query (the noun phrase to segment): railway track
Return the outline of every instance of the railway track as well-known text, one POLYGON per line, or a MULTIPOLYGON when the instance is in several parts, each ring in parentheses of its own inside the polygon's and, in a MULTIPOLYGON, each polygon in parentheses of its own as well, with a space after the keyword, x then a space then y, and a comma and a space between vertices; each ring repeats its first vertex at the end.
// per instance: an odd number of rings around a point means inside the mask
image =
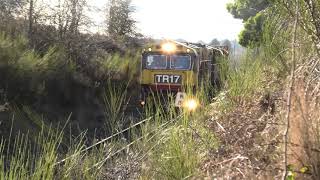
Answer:
MULTIPOLYGON (((151 131, 146 134, 142 135, 136 139, 106 155, 106 157, 97 163, 87 170, 89 170, 98 166, 100 167, 104 165, 106 162, 122 152, 123 152, 131 146, 137 143, 141 140, 144 139, 148 142, 152 140, 154 138, 160 133, 169 125, 175 122, 180 119, 183 115, 178 115, 177 117, 165 122, 161 124, 155 129, 151 131)), ((154 119, 153 117, 148 117, 118 132, 99 141, 87 147, 76 153, 62 159, 55 163, 54 166, 57 166, 62 164, 66 162, 66 161, 82 154, 84 154, 94 148, 109 142, 110 141, 115 138, 122 135, 127 132, 142 125, 143 124, 154 119)), ((152 150, 154 148, 160 144, 156 143, 155 145, 151 147, 148 151, 152 150)), ((141 160, 147 155, 145 154, 141 156, 141 160)))

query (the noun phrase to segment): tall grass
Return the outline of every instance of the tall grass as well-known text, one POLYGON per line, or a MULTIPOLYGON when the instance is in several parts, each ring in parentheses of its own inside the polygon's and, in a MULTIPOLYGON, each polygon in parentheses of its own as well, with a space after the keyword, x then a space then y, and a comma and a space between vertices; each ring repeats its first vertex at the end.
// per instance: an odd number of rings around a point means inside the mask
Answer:
POLYGON ((187 132, 186 129, 178 126, 179 127, 173 127, 168 133, 167 137, 163 141, 161 146, 155 150, 153 156, 155 156, 154 161, 155 165, 153 171, 156 172, 155 176, 157 179, 161 179, 161 177, 165 177, 175 179, 183 179, 194 175, 199 162, 199 158, 196 151, 195 144, 193 140, 190 135, 190 132, 187 132))
POLYGON ((95 179, 101 177, 103 170, 101 167, 94 167, 95 164, 105 158, 105 148, 103 145, 99 147, 95 148, 88 152, 81 152, 85 147, 85 132, 78 137, 71 139, 70 146, 66 147, 67 146, 62 147, 63 137, 63 130, 59 131, 52 131, 52 128, 47 129, 43 128, 41 132, 35 137, 31 135, 19 133, 19 134, 6 141, 3 138, 0 143, 0 179, 7 179, 11 180, 20 179, 95 179), (69 157, 63 162, 59 164, 56 163, 65 157, 69 157))
MULTIPOLYGON (((159 130, 153 139, 142 143, 143 151, 147 155, 142 168, 142 179, 181 179, 194 178, 200 175, 199 167, 200 163, 209 151, 217 148, 218 141, 206 126, 206 105, 211 101, 208 95, 210 90, 208 87, 202 87, 200 86, 195 94, 191 95, 192 91, 188 91, 190 96, 191 97, 199 99, 202 105, 198 111, 190 112, 183 110, 178 115, 174 106, 165 109, 164 113, 160 104, 156 104, 156 112, 162 112, 155 114, 154 119, 155 122, 151 122, 152 124, 146 124, 143 128, 143 134, 146 134, 151 131, 158 128, 159 130), (168 122, 171 122, 164 128, 159 128, 164 123, 168 122)), ((167 101, 174 103, 170 99, 167 101)))
POLYGON ((53 179, 54 173, 54 166, 53 166, 57 159, 57 148, 59 147, 59 143, 61 139, 61 135, 57 134, 55 135, 51 134, 48 136, 43 136, 43 130, 42 132, 33 144, 29 139, 29 135, 19 134, 16 137, 11 150, 9 146, 7 151, 2 151, 6 145, 5 141, 2 140, 1 144, 2 150, 0 155, 1 163, 1 170, 0 175, 2 179, 31 179, 29 178, 39 179, 43 178, 48 179, 53 179), (37 146, 33 146, 34 143, 37 146))
POLYGON ((106 127, 109 132, 114 133, 121 130, 122 126, 124 122, 125 115, 124 113, 125 107, 127 104, 129 100, 128 94, 128 90, 129 82, 125 83, 121 82, 116 83, 112 83, 110 79, 109 80, 103 97, 105 105, 105 110, 106 124, 105 122, 106 127))
POLYGON ((248 51, 237 63, 233 63, 229 61, 224 60, 219 62, 220 64, 220 74, 222 78, 223 89, 222 94, 218 95, 217 99, 222 98, 226 100, 224 103, 226 107, 231 107, 236 104, 240 104, 244 101, 251 99, 252 95, 253 94, 262 90, 263 86, 263 83, 265 79, 265 70, 266 64, 263 62, 265 61, 264 57, 256 54, 256 53, 248 51))

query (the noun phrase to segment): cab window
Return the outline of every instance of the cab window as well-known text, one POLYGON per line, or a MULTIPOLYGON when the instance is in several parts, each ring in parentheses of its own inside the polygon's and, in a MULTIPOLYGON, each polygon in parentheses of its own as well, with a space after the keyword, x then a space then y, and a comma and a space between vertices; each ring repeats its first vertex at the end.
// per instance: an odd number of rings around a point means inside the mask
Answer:
POLYGON ((166 69, 167 67, 167 56, 165 55, 149 55, 147 56, 146 67, 148 69, 166 69))
POLYGON ((171 55, 170 58, 170 67, 171 69, 182 70, 187 70, 191 69, 191 57, 188 55, 171 55))

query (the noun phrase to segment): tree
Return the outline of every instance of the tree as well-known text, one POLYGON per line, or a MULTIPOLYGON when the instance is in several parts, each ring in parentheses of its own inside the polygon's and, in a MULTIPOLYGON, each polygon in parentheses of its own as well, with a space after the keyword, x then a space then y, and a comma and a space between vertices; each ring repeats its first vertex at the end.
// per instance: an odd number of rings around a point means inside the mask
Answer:
POLYGON ((244 30, 239 34, 239 42, 242 46, 247 47, 258 46, 260 45, 262 40, 263 40, 263 30, 264 16, 260 13, 253 17, 251 17, 245 22, 244 26, 244 30))
POLYGON ((28 12, 29 18, 29 22, 28 35, 29 39, 32 45, 33 43, 33 32, 34 16, 34 0, 30 0, 29 3, 29 14, 28 12))
POLYGON ((134 12, 134 8, 131 5, 131 0, 111 0, 109 4, 109 7, 107 13, 107 31, 109 35, 110 36, 115 39, 121 39, 129 37, 135 36, 136 32, 135 31, 135 25, 136 21, 132 18, 132 13, 134 12))
POLYGON ((205 41, 199 40, 197 43, 204 45, 208 43, 203 42, 205 41))
POLYGON ((230 51, 231 51, 232 47, 232 44, 230 40, 226 39, 222 41, 221 44, 223 46, 227 46, 230 51))
POLYGON ((87 16, 85 14, 85 9, 87 6, 87 0, 58 0, 58 2, 56 6, 52 8, 51 13, 51 22, 53 26, 57 27, 58 32, 60 41, 61 40, 65 40, 65 38, 70 36, 71 35, 73 36, 79 33, 81 27, 83 27, 89 24, 90 23, 87 16))
POLYGON ((228 3, 227 6, 228 11, 236 18, 238 19, 242 19, 245 21, 252 17, 253 17, 260 12, 266 9, 270 4, 271 0, 235 0, 235 2, 233 3, 228 3))
POLYGON ((219 46, 220 45, 220 41, 216 38, 215 38, 208 44, 214 46, 219 46))
POLYGON ((28 0, 0 0, 0 30, 8 32, 9 31, 11 31, 10 34, 13 34, 15 30, 15 21, 13 21, 15 17, 22 14, 22 10, 25 5, 26 5, 27 1, 28 0))
POLYGON ((18 12, 17 11, 18 9, 23 7, 26 4, 26 0, 0 0, 0 13, 1 17, 8 15, 14 16, 12 15, 18 12))
POLYGON ((259 46, 261 41, 263 40, 263 32, 264 16, 263 11, 265 10, 272 4, 273 0, 236 0, 234 1, 236 2, 227 4, 227 8, 230 13, 236 18, 241 19, 244 21, 245 25, 244 30, 240 33, 239 38, 239 42, 242 46, 246 47, 259 46))

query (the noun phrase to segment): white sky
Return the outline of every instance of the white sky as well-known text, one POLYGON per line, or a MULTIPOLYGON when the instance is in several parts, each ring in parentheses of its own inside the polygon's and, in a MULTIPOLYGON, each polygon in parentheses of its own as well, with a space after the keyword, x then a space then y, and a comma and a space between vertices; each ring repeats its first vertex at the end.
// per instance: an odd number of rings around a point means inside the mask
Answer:
MULTIPOLYGON (((137 26, 140 32, 147 36, 155 38, 169 38, 176 39, 180 38, 189 41, 197 42, 201 40, 205 42, 210 42, 213 38, 217 38, 220 40, 225 39, 229 39, 231 40, 236 39, 243 26, 241 20, 234 19, 231 14, 230 15, 226 9, 226 3, 233 0, 132 0, 134 7, 135 5, 136 11, 133 18, 138 21, 137 26)), ((105 5, 108 0, 89 0, 90 4, 102 9, 105 8, 105 5)), ((105 16, 96 14, 94 17, 95 21, 102 23, 105 16)))

